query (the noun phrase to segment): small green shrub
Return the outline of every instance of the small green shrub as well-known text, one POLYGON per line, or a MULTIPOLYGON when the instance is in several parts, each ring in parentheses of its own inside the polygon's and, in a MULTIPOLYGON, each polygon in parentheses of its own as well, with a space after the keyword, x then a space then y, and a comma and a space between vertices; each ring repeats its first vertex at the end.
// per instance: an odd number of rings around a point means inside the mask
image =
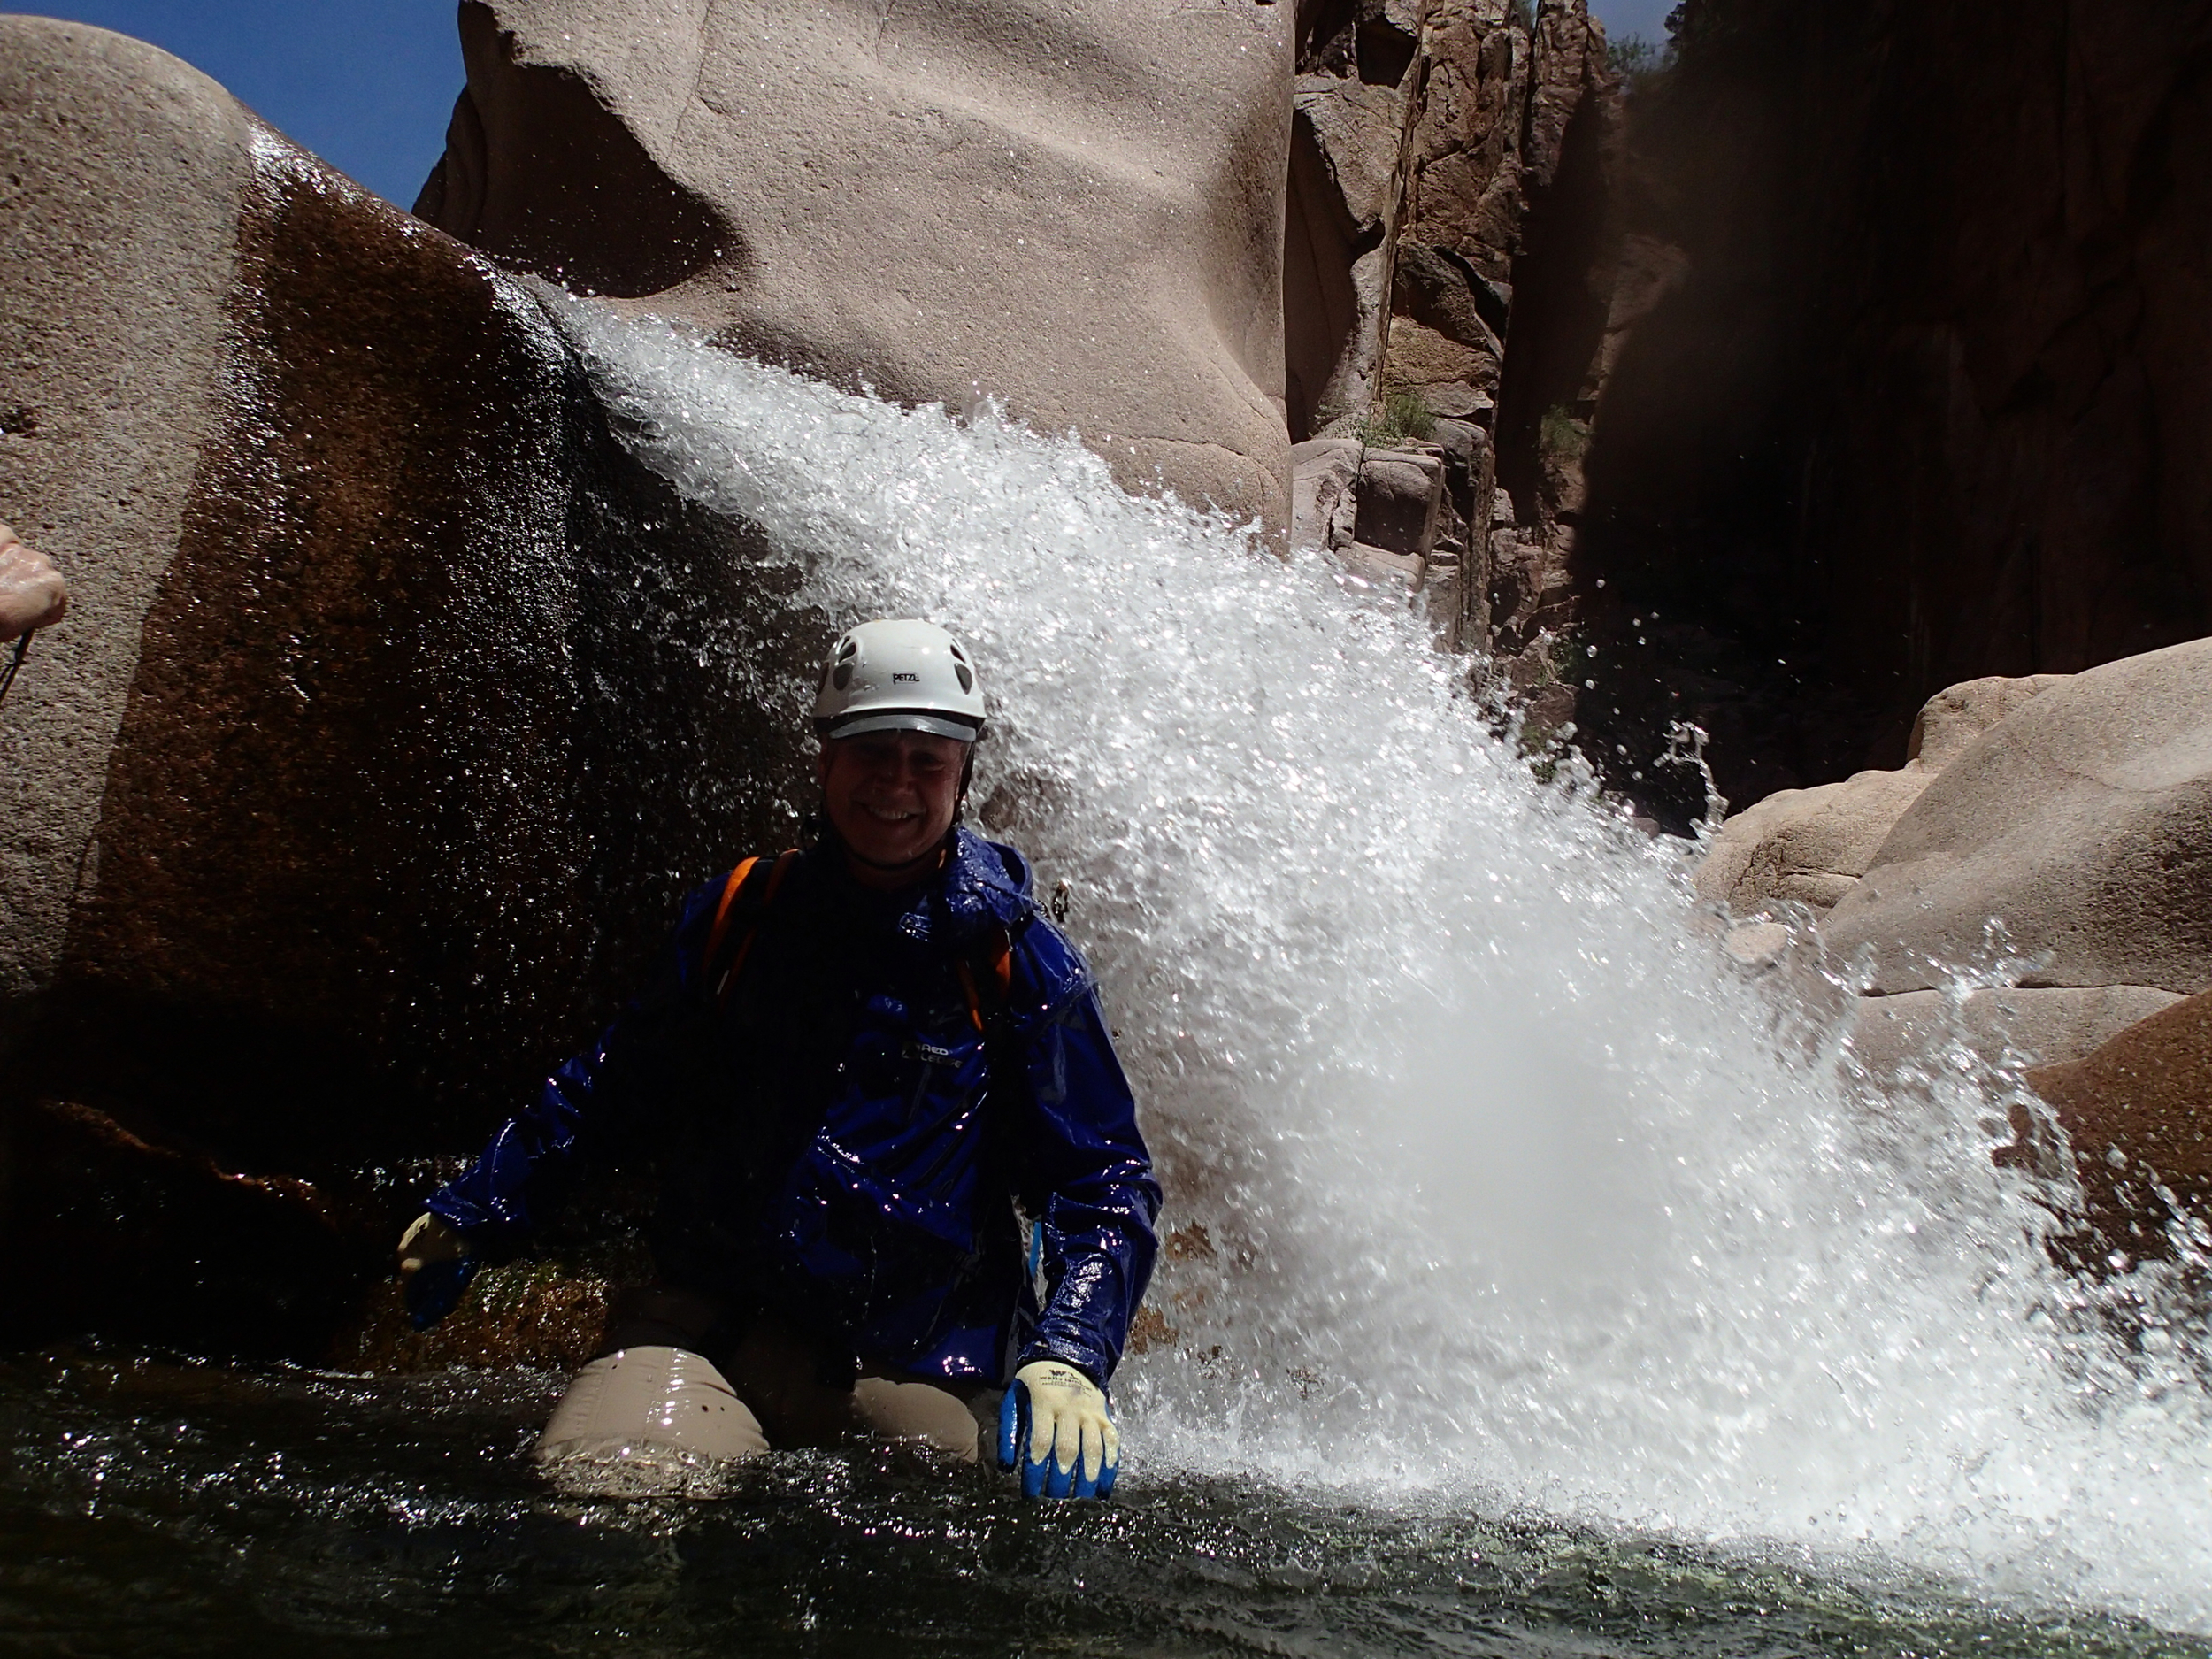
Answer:
POLYGON ((1362 442, 1371 447, 1390 449, 1410 441, 1426 441, 1433 435, 1436 417, 1417 390, 1402 389, 1387 392, 1379 412, 1362 426, 1359 434, 1362 442))
POLYGON ((1673 8, 1663 22, 1671 42, 1671 54, 1701 50, 1736 36, 1746 35, 1779 9, 1763 4, 1763 0, 1686 0, 1673 8))
POLYGON ((1633 85, 1663 67, 1663 54, 1658 45, 1640 35, 1632 35, 1608 44, 1609 67, 1615 75, 1633 85))
POLYGON ((1509 11, 1509 26, 1532 34, 1535 27, 1535 0, 1511 0, 1509 11))
POLYGON ((1540 443, 1544 456, 1568 461, 1578 460, 1586 449, 1589 440, 1587 429, 1565 405, 1554 404, 1545 411, 1540 426, 1540 443))
POLYGON ((1544 655, 1551 681, 1562 683, 1574 683, 1589 651, 1570 628, 1548 636, 1544 655))
POLYGON ((1412 390, 1397 390, 1386 396, 1385 419, 1410 438, 1425 442, 1433 436, 1436 417, 1420 394, 1412 390))

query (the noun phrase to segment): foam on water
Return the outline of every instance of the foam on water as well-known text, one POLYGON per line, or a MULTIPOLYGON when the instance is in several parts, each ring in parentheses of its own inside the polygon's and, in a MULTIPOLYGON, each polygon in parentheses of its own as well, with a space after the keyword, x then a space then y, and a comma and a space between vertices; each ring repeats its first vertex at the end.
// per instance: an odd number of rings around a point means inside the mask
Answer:
POLYGON ((2034 1194, 1990 1164, 2008 1079, 1962 1065, 1894 1100, 1855 1082, 1841 1043, 1726 964, 1694 912, 1681 845, 1651 842, 1571 783, 1540 784, 1399 595, 1349 584, 1319 555, 1279 561, 1221 520, 1117 490, 1102 463, 1071 441, 845 395, 585 305, 554 301, 629 445, 688 497, 760 526, 773 557, 803 573, 794 604, 817 641, 864 615, 926 614, 959 632, 986 665, 995 726, 978 772, 985 818, 1072 891, 1071 930, 1099 971, 1171 1194, 1171 1248, 1151 1299, 1175 1338, 1129 1360, 1118 1382, 1134 1459, 1396 1494, 1396 1501, 1539 1512, 1763 1550, 1809 1551, 1839 1571, 1890 1562, 2041 1605, 2075 1601, 2212 1629, 2212 1409, 2153 1300, 2133 1352, 2102 1334, 2096 1299, 2048 1267, 2034 1194))

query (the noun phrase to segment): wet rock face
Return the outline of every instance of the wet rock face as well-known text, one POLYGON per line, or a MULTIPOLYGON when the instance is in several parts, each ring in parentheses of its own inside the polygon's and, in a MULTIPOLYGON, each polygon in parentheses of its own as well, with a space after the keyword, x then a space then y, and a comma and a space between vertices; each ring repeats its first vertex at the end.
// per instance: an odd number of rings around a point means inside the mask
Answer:
POLYGON ((326 1351, 326 1362, 339 1369, 384 1373, 418 1373, 459 1366, 490 1369, 525 1365, 561 1371, 575 1371, 598 1354, 606 1329, 611 1288, 605 1279, 552 1263, 517 1262, 480 1271, 455 1310, 429 1330, 415 1331, 405 1310, 403 1296, 396 1283, 379 1285, 352 1315, 326 1351))
POLYGON ((10 1328, 20 1340, 96 1332, 170 1342, 188 1351, 264 1358, 318 1356, 329 1334, 348 1318, 356 1288, 387 1270, 369 1218, 377 1206, 356 1207, 295 1176, 227 1170, 197 1146, 183 1145, 142 1119, 129 1127, 114 1114, 74 1102, 17 1097, 6 1108, 12 1185, 1 1233, 14 1263, 3 1303, 10 1328))
MULTIPOLYGON (((2176 1229, 2193 1229, 2200 1249, 2203 1229, 2212 1222, 2212 992, 2183 1000, 2125 1028, 2081 1058, 2031 1071, 2026 1080, 2051 1108, 2070 1146, 2085 1208, 2079 1230, 2056 1242, 2061 1255, 2095 1272, 2122 1271, 2135 1262, 2173 1256, 2176 1229)), ((2057 1169, 2057 1143, 2047 1126, 2015 1110, 2016 1146, 2007 1160, 2057 1169)))
POLYGON ((19 1317, 129 1326, 183 1318, 206 1344, 314 1352, 352 1286, 376 1273, 415 1200, 373 1172, 473 1144, 632 979, 682 885, 792 833, 772 803, 798 759, 762 724, 749 672, 780 662, 787 641, 747 632, 745 533, 686 509, 620 453, 545 311, 483 259, 296 152, 201 75, 152 49, 96 30, 13 17, 0 20, 0 147, 21 187, 0 200, 10 295, 0 373, 36 431, 0 441, 7 512, 70 572, 73 609, 36 650, 0 718, 0 1098, 12 1140, 2 1228, 58 1268, 19 1317), (219 1283, 224 1262, 255 1263, 235 1296, 219 1283))
POLYGON ((987 395, 1045 430, 1077 428, 1133 488, 1169 483, 1183 495, 1287 527, 1289 467, 1284 420, 1280 242, 1288 141, 1292 7, 1248 0, 1179 7, 1133 0, 901 4, 787 0, 725 11, 657 0, 470 0, 460 10, 469 82, 419 213, 504 261, 697 324, 741 350, 900 399, 962 407, 987 395))
MULTIPOLYGON (((1678 68, 1632 99, 1634 160, 1624 207, 1640 255, 1642 319, 1625 338, 1596 419, 1581 564, 1609 582, 1596 626, 1601 696, 1588 699, 1603 749, 1655 753, 1671 718, 1694 718, 1709 727, 1722 792, 1740 803, 1900 761, 1916 706, 1939 687, 1982 676, 2074 672, 2204 634, 2212 619, 2212 481, 2197 460, 2212 439, 2212 266, 2203 255, 2212 204, 2212 120, 2197 68, 2212 37, 2212 6, 2197 0, 1980 0, 1926 9, 1795 0, 1691 0, 1678 68)), ((1670 810, 1695 816, 1686 790, 1670 810)))
POLYGON ((2147 987, 2109 985, 2083 987, 1976 989, 1955 1005, 1948 993, 1928 990, 1858 998, 1849 1040, 1857 1062, 1876 1078, 1890 1078, 1908 1065, 1941 1071, 1949 1044, 1962 1038, 1976 1052, 1993 1064, 2013 1055, 2030 1065, 2067 1064, 2096 1049, 2125 1029, 2183 1000, 2174 993, 2147 987))

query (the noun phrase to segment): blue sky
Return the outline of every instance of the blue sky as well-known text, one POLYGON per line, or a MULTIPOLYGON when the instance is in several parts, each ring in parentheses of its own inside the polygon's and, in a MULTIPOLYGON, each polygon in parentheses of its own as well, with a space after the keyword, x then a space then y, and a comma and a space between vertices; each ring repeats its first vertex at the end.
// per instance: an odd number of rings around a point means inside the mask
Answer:
MULTIPOLYGON (((408 207, 442 148, 445 127, 464 79, 457 43, 456 0, 50 0, 26 4, 18 9, 99 25, 153 42, 196 65, 299 143, 402 206, 408 207)), ((1615 40, 1633 33, 1663 42, 1664 17, 1675 0, 1593 0, 1592 7, 1615 40)))
POLYGON ((457 32, 457 0, 18 0, 10 9, 98 25, 148 41, 193 64, 296 142, 402 206, 409 206, 442 150, 453 103, 465 81, 457 32))
POLYGON ((1604 25, 1609 40, 1617 41, 1630 35, 1640 35, 1657 45, 1663 45, 1665 39, 1664 19, 1678 0, 1592 0, 1590 10, 1604 25))

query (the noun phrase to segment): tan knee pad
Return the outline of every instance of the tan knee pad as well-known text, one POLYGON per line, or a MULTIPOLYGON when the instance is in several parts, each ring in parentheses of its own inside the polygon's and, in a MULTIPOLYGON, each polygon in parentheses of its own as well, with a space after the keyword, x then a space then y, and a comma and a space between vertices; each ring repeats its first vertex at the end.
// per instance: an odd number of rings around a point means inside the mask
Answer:
POLYGON ((873 1375, 860 1377, 854 1387, 855 1415, 867 1432, 896 1440, 920 1441, 967 1463, 979 1460, 983 1425, 966 1398, 948 1389, 925 1382, 901 1380, 873 1375))
POLYGON ((541 1464, 568 1462, 665 1463, 672 1467, 732 1462, 761 1455, 769 1448, 757 1419, 714 1366, 694 1352, 673 1347, 640 1346, 595 1360, 576 1375, 553 1412, 533 1453, 541 1464))

